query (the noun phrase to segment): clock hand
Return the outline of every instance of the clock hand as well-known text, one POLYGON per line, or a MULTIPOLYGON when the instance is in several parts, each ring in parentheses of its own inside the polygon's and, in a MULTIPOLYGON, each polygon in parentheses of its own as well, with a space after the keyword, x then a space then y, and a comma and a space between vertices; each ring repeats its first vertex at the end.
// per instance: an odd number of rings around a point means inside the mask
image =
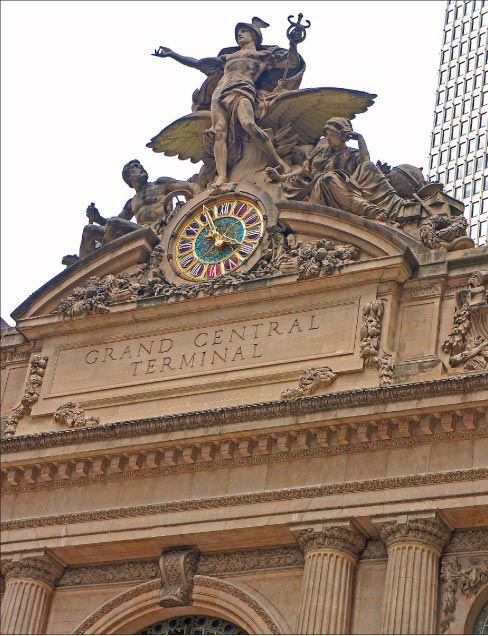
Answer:
POLYGON ((212 231, 219 233, 215 225, 209 209, 204 205, 203 206, 203 211, 206 217, 210 227, 212 231))

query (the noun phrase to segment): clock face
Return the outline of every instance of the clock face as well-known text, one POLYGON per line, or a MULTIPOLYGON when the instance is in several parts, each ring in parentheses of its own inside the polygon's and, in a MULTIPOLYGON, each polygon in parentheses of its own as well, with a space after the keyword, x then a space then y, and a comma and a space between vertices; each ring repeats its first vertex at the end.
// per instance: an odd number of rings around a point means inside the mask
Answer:
POLYGON ((244 198, 234 199, 229 198, 207 206, 203 205, 186 221, 177 234, 173 254, 175 263, 179 273, 184 277, 191 280, 203 280, 212 279, 228 274, 237 269, 249 259, 257 248, 264 234, 265 226, 263 215, 254 203, 244 198))

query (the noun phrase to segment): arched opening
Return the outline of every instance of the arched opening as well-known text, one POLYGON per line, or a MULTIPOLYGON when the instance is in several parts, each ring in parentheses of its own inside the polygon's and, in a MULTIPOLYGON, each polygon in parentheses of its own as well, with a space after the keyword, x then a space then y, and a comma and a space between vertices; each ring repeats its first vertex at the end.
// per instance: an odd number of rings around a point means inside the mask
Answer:
POLYGON ((185 616, 176 616, 159 621, 137 632, 137 634, 156 635, 175 635, 190 634, 213 635, 243 635, 248 633, 239 626, 227 620, 213 616, 199 615, 187 615, 185 616))
POLYGON ((482 608, 474 624, 473 630, 473 634, 478 635, 488 635, 488 602, 486 602, 482 608))
POLYGON ((467 634, 488 635, 488 585, 485 585, 479 592, 472 602, 466 617, 464 629, 464 633, 467 634))

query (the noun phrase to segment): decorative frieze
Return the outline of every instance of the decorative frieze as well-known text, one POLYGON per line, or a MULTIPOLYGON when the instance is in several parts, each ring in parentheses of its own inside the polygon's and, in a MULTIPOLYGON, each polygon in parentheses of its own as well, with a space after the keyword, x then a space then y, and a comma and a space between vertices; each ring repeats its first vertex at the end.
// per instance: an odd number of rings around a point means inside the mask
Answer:
POLYGON ((477 529, 455 530, 453 533, 450 542, 446 548, 445 553, 448 554, 459 554, 473 552, 484 551, 488 552, 488 528, 475 528, 477 529))
MULTIPOLYGON (((201 554, 197 565, 196 574, 210 576, 241 572, 253 572, 259 570, 269 570, 273 569, 303 567, 303 555, 297 546, 284 546, 276 548, 265 548, 201 554)), ((84 586, 124 582, 138 582, 153 579, 160 576, 159 560, 148 560, 144 561, 128 561, 104 564, 67 567, 57 585, 59 587, 84 586)))
POLYGON ((14 408, 6 423, 5 432, 6 437, 15 435, 18 423, 24 416, 30 414, 33 406, 39 399, 41 387, 49 357, 35 354, 31 359, 27 378, 25 386, 24 393, 18 406, 14 408))

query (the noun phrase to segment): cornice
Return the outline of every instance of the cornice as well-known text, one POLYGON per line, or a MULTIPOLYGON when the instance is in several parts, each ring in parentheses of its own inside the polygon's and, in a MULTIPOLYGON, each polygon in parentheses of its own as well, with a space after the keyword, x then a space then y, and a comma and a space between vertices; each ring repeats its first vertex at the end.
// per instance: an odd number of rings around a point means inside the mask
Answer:
POLYGON ((314 396, 206 410, 165 416, 123 421, 97 426, 13 437, 1 441, 0 448, 4 454, 113 439, 132 438, 170 432, 254 421, 277 419, 323 413, 341 408, 376 407, 404 401, 440 397, 486 389, 488 385, 488 372, 459 375, 439 379, 386 386, 351 390, 314 396))
MULTIPOLYGON (((401 488, 408 488, 488 479, 488 468, 479 468, 438 473, 428 473, 389 478, 282 489, 236 495, 228 495, 190 500, 183 500, 154 504, 106 509, 40 517, 13 519, 0 524, 1 531, 62 525, 114 519, 120 519, 199 510, 222 508, 252 504, 269 504, 267 503, 319 498, 332 495, 383 491, 401 488)), ((412 502, 412 496, 405 501, 412 502)), ((364 506, 364 502, 358 505, 364 506)))

